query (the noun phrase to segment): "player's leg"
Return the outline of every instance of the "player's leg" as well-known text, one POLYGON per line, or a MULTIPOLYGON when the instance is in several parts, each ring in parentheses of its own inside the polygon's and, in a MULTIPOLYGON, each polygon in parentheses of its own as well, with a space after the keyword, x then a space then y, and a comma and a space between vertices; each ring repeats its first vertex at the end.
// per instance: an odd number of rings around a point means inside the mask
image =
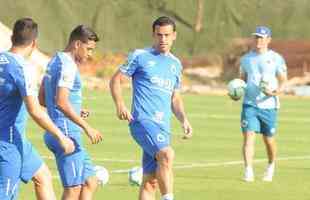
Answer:
POLYGON ((98 180, 96 176, 95 177, 95 172, 94 167, 90 159, 90 158, 85 150, 83 150, 84 154, 84 161, 83 174, 83 178, 85 181, 81 189, 80 200, 89 200, 93 199, 93 196, 98 186, 98 180))
POLYGON ((95 176, 91 176, 93 177, 88 178, 84 184, 83 184, 81 189, 80 200, 89 200, 93 199, 93 196, 97 188, 98 184, 98 180, 95 176))
POLYGON ((65 155, 58 141, 50 134, 45 134, 44 139, 47 146, 52 152, 54 154, 56 161, 58 170, 64 190, 63 189, 62 200, 68 200, 79 199, 81 193, 82 185, 86 182, 83 179, 84 157, 84 153, 80 144, 79 134, 76 133, 77 137, 71 137, 75 145, 75 151, 69 155, 65 155))
POLYGON ((139 200, 155 200, 155 195, 157 187, 157 181, 155 175, 155 173, 151 173, 153 174, 143 174, 143 179, 142 183, 140 187, 139 196, 139 200))
POLYGON ((248 131, 243 133, 243 145, 242 150, 244 162, 245 169, 244 180, 247 181, 252 181, 254 180, 253 161, 255 150, 255 132, 252 131, 248 131))
POLYGON ((174 156, 174 152, 172 148, 170 147, 166 147, 162 149, 156 154, 157 165, 156 174, 156 175, 158 182, 159 188, 162 195, 162 199, 165 200, 172 200, 173 198, 173 171, 172 171, 174 156))
POLYGON ((64 187, 64 190, 62 196, 62 200, 79 200, 80 195, 81 191, 81 185, 76 186, 64 187))
POLYGON ((244 180, 250 182, 250 181, 254 181, 254 177, 253 162, 255 151, 255 134, 260 131, 260 123, 258 119, 257 118, 257 108, 251 106, 245 105, 243 105, 243 108, 241 116, 241 126, 243 134, 243 141, 242 152, 244 161, 245 169, 244 176, 244 180))
POLYGON ((268 159, 268 163, 263 179, 265 181, 272 181, 272 179, 274 174, 276 157, 277 149, 275 138, 274 136, 276 131, 276 127, 277 111, 274 109, 264 109, 260 111, 260 119, 262 122, 262 127, 263 139, 266 149, 268 159))
MULTIPOLYGON (((160 183, 161 194, 164 195, 172 196, 172 169, 173 151, 171 147, 169 147, 170 139, 169 134, 160 129, 160 127, 153 122, 148 120, 144 120, 140 122, 136 122, 130 125, 131 133, 133 137, 143 150, 143 172, 145 175, 155 174, 157 180, 158 186, 160 183)), ((154 191, 153 193, 151 188, 155 188, 155 179, 147 177, 145 183, 142 188, 141 186, 140 196, 144 197, 149 196, 155 197, 154 191)), ((147 200, 146 198, 142 200, 147 200)))
POLYGON ((31 180, 33 181, 34 185, 34 187, 37 199, 44 200, 55 200, 56 198, 53 188, 52 181, 52 177, 50 172, 46 164, 44 164, 42 159, 36 150, 28 140, 24 140, 23 145, 23 161, 22 166, 21 177, 22 181, 26 183, 31 180))
POLYGON ((56 197, 53 189, 52 180, 52 176, 50 171, 46 165, 47 164, 42 164, 33 177, 32 180, 34 184, 34 187, 37 199, 40 200, 56 200, 56 197))
POLYGON ((263 139, 265 144, 268 160, 268 164, 270 164, 275 163, 277 150, 276 142, 274 137, 271 137, 263 135, 263 139))
POLYGON ((264 135, 263 137, 266 148, 268 159, 268 164, 265 171, 263 179, 265 181, 272 181, 275 169, 276 151, 276 143, 274 137, 269 137, 264 135))
POLYGON ((21 165, 21 158, 20 154, 15 145, 0 141, 0 199, 3 200, 13 200, 17 199, 18 189, 20 181, 21 165))

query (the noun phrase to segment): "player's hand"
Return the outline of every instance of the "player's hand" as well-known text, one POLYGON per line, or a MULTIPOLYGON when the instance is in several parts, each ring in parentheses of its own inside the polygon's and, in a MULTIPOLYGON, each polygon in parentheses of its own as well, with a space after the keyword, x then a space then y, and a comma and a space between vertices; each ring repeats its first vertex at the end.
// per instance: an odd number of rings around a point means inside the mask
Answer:
POLYGON ((274 91, 268 90, 267 88, 262 91, 266 96, 275 96, 276 95, 276 91, 274 91))
POLYGON ((124 106, 119 106, 117 109, 117 115, 120 120, 128 120, 126 121, 130 122, 134 119, 133 118, 130 112, 127 108, 127 107, 123 105, 124 106))
POLYGON ((69 154, 74 152, 75 148, 74 142, 68 137, 67 137, 63 135, 59 140, 59 142, 64 151, 65 154, 69 154))
POLYGON ((184 120, 183 124, 182 125, 183 130, 184 134, 182 138, 185 139, 187 139, 191 138, 193 134, 193 130, 191 125, 188 120, 184 120))
POLYGON ((82 109, 80 113, 80 116, 84 119, 88 118, 90 114, 90 111, 86 109, 82 109))
POLYGON ((97 144, 103 140, 102 135, 99 131, 90 127, 88 129, 87 127, 86 133, 92 144, 97 144))

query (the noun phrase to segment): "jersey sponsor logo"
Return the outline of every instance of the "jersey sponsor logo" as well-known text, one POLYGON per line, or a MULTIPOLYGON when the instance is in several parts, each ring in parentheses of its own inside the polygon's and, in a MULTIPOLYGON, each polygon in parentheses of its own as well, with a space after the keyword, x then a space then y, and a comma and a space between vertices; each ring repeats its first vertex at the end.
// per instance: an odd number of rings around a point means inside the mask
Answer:
POLYGON ((152 83, 157 86, 161 88, 163 88, 167 90, 172 90, 173 88, 173 84, 171 80, 169 79, 164 79, 160 77, 156 76, 154 76, 150 78, 151 83, 152 83))
POLYGON ((160 142, 165 142, 166 140, 166 139, 165 135, 164 135, 160 133, 158 133, 156 137, 157 141, 160 142))

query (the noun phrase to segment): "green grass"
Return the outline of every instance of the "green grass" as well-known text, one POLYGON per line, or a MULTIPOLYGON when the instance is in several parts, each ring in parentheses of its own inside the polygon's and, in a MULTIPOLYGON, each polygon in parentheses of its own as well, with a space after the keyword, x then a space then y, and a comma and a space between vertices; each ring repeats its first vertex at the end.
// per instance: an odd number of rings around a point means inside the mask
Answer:
MULTIPOLYGON (((260 180, 267 162, 259 162, 255 163, 256 181, 252 183, 246 183, 241 180, 243 169, 242 164, 223 165, 230 161, 241 161, 241 145, 242 139, 239 128, 239 122, 240 102, 233 102, 224 96, 216 96, 185 94, 184 99, 188 115, 194 128, 195 134, 191 140, 181 140, 182 130, 174 118, 173 123, 173 146, 176 152, 175 169, 175 195, 177 200, 259 200, 263 199, 274 200, 305 200, 310 198, 310 183, 309 124, 309 113, 310 101, 306 98, 296 98, 288 97, 282 98, 282 107, 280 111, 277 138, 279 150, 278 158, 289 158, 285 160, 278 160, 276 174, 273 183, 265 183, 260 180)), ((110 171, 121 169, 127 169, 140 164, 140 150, 130 137, 126 123, 116 119, 113 101, 107 92, 85 91, 85 107, 93 110, 89 120, 91 124, 102 131, 105 139, 100 145, 92 145, 85 139, 86 147, 96 164, 103 165, 110 171), (132 160, 132 162, 120 162, 123 160, 132 160)), ((138 188, 128 185, 127 173, 111 173, 110 182, 105 186, 98 189, 94 199, 112 199, 116 200, 123 199, 137 200, 138 188)), ((38 127, 31 124, 28 130, 28 136, 42 155, 51 155, 44 146, 41 131, 38 127)), ((32 184, 21 185, 20 199, 35 200, 32 184)), ((264 159, 266 154, 260 137, 257 137, 256 150, 256 159, 264 159)), ((52 170, 53 175, 58 175, 53 160, 44 159, 52 170)), ((59 198, 61 192, 60 179, 54 179, 54 185, 59 198)), ((130 97, 126 95, 128 103, 130 97)))

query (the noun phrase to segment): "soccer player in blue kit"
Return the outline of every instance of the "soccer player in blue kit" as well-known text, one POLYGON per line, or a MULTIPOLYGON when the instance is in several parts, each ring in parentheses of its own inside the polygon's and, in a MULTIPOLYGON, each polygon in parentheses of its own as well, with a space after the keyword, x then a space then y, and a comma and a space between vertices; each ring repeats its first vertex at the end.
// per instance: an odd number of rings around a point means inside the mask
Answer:
POLYGON ((0 200, 9 200, 16 199, 20 181, 27 183, 31 179, 34 183, 37 199, 48 200, 56 200, 52 185, 52 178, 49 170, 34 147, 26 137, 25 129, 27 118, 27 111, 37 124, 51 133, 60 144, 61 149, 67 154, 74 151, 74 143, 68 138, 56 127, 48 116, 46 112, 42 109, 37 100, 37 90, 33 77, 36 73, 36 69, 26 61, 36 47, 37 43, 36 41, 38 33, 38 25, 31 18, 22 18, 15 22, 11 38, 12 44, 11 50, 0 53, 0 200))
POLYGON ((84 119, 82 115, 82 84, 78 66, 79 64, 84 62, 91 56, 96 44, 99 39, 96 33, 90 28, 84 25, 79 25, 71 32, 68 44, 64 51, 56 53, 49 63, 40 88, 39 97, 41 105, 46 106, 49 115, 56 124, 65 134, 65 135, 73 140, 75 144, 75 151, 69 155, 65 155, 54 136, 47 132, 44 137, 46 145, 53 153, 56 159, 58 169, 64 189, 62 200, 76 199, 83 200, 91 200, 97 187, 98 180, 95 175, 94 167, 83 145, 81 131, 82 128, 93 144, 99 143, 102 139, 101 133, 97 130, 91 127, 84 119))
POLYGON ((116 106, 118 118, 122 120, 128 120, 132 136, 143 150, 143 182, 140 188, 139 200, 151 200, 155 199, 155 191, 158 184, 163 200, 173 200, 173 174, 172 169, 174 156, 174 152, 170 144, 170 129, 171 109, 182 125, 185 134, 183 138, 190 138, 192 135, 192 128, 185 113, 182 99, 179 92, 181 81, 182 66, 180 61, 173 55, 169 52, 176 37, 176 26, 173 20, 164 16, 155 20, 152 25, 154 42, 153 47, 142 49, 138 49, 128 56, 127 63, 123 64, 111 79, 110 86, 112 96, 116 106), (127 77, 132 77, 133 93, 132 112, 129 112, 123 100, 121 86, 121 79, 127 77))
POLYGON ((263 179, 265 181, 272 181, 275 169, 276 151, 275 137, 277 117, 277 111, 280 107, 278 95, 283 91, 284 85, 287 78, 287 70, 285 62, 281 55, 268 48, 271 38, 271 31, 268 27, 262 26, 258 26, 253 34, 254 39, 254 50, 252 50, 241 58, 240 65, 240 73, 241 79, 245 80, 247 84, 244 97, 241 118, 241 126, 244 140, 243 147, 243 154, 245 165, 245 169, 244 180, 248 182, 254 181, 253 161, 254 153, 255 133, 261 133, 265 144, 268 158, 268 164, 263 179))

